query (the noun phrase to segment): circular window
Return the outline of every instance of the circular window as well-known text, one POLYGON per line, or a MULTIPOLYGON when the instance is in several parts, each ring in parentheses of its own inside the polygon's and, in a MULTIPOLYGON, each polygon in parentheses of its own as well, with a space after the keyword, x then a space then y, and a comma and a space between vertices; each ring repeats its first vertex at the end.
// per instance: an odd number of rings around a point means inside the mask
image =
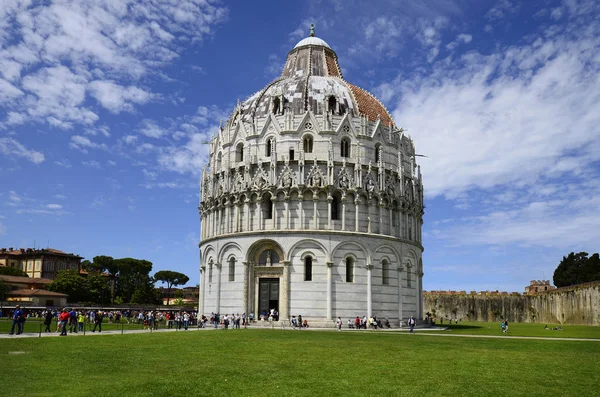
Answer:
POLYGON ((311 122, 306 122, 304 127, 306 128, 304 129, 312 130, 313 126, 311 122))
POLYGON ((344 125, 342 129, 343 129, 343 132, 348 133, 350 131, 350 127, 348 125, 344 125))

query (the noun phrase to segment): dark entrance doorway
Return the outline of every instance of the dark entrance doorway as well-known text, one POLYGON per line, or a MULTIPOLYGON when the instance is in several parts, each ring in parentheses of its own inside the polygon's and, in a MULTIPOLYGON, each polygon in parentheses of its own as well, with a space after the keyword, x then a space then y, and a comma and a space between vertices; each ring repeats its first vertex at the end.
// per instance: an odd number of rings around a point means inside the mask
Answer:
POLYGON ((259 278, 259 316, 266 312, 267 318, 270 312, 270 309, 276 309, 279 313, 279 278, 259 278))

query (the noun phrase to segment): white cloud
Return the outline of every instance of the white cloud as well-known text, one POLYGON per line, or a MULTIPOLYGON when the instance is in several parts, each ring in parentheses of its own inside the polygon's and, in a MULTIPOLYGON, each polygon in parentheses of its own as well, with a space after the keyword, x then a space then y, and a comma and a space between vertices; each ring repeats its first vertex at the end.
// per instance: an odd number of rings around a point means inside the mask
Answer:
POLYGON ((138 129, 139 132, 144 135, 151 138, 158 138, 162 137, 166 133, 164 129, 159 126, 155 121, 149 119, 145 119, 140 123, 140 127, 138 129))
POLYGON ((59 204, 47 204, 46 207, 47 208, 51 210, 59 210, 63 208, 63 206, 59 204))
POLYGON ((82 164, 83 165, 87 167, 98 169, 100 169, 102 168, 101 163, 95 160, 91 160, 89 161, 83 161, 82 164))
POLYGON ((88 86, 91 92, 91 95, 100 102, 103 107, 114 113, 119 113, 122 111, 133 111, 133 104, 143 104, 147 102, 152 98, 152 94, 140 88, 133 86, 122 86, 110 81, 93 81, 88 86))
POLYGON ((0 137, 0 152, 6 156, 15 157, 19 157, 24 158, 36 164, 42 163, 45 159, 44 154, 40 152, 26 148, 23 144, 12 138, 8 137, 0 137))
POLYGON ((452 196, 476 187, 487 188, 510 183, 529 183, 545 176, 556 176, 581 172, 600 157, 590 147, 600 146, 600 95, 599 62, 588 48, 598 48, 600 39, 591 32, 583 37, 539 39, 532 44, 520 47, 511 47, 487 56, 472 52, 450 65, 444 63, 436 64, 430 76, 415 75, 411 81, 405 77, 395 86, 400 99, 393 116, 415 137, 418 151, 429 156, 421 162, 426 181, 426 193, 430 196, 443 195, 452 196), (566 162, 565 155, 572 157, 566 162))
POLYGON ((68 129, 77 124, 92 125, 98 120, 98 115, 85 100, 91 95, 105 108, 114 113, 133 110, 134 106, 144 104, 154 95, 133 82, 149 75, 161 75, 160 69, 178 57, 185 44, 200 43, 213 32, 213 27, 227 19, 227 9, 207 1, 181 0, 176 2, 157 0, 136 1, 132 0, 115 1, 91 0, 76 2, 65 0, 52 0, 41 2, 7 0, 0 2, 0 109, 5 109, 9 118, 0 121, 0 126, 30 122, 47 123, 54 127, 68 129))
POLYGON ((193 134, 189 139, 185 146, 166 148, 161 152, 158 158, 159 163, 164 169, 181 173, 199 174, 202 168, 206 163, 207 156, 209 151, 209 146, 205 143, 209 141, 211 136, 217 132, 217 127, 215 127, 204 133, 193 134))
POLYGON ((104 144, 100 144, 92 142, 89 138, 79 135, 75 135, 71 137, 71 141, 69 145, 72 148, 80 150, 84 153, 88 153, 88 149, 107 149, 107 146, 104 144))

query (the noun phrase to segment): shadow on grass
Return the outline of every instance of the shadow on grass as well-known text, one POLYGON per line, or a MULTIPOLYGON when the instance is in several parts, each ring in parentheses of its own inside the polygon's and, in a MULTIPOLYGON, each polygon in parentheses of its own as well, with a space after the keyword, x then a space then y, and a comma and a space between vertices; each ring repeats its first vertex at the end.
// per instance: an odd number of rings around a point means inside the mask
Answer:
POLYGON ((482 329, 486 327, 473 325, 469 325, 451 324, 453 325, 447 324, 449 325, 443 324, 436 324, 436 326, 441 326, 445 327, 449 330, 456 330, 458 331, 463 330, 467 330, 482 329))

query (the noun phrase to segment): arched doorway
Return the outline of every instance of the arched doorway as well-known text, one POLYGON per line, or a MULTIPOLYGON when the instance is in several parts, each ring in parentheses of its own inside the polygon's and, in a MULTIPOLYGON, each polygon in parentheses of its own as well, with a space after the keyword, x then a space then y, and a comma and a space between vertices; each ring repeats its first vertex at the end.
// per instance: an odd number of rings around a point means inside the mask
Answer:
POLYGON ((279 244, 273 240, 267 239, 255 242, 249 249, 247 253, 248 262, 251 264, 248 277, 249 283, 248 288, 251 289, 249 306, 256 314, 258 319, 261 314, 268 317, 272 308, 279 313, 279 317, 287 315, 288 297, 287 285, 289 282, 286 272, 289 271, 283 262, 284 254, 283 250, 279 244))

